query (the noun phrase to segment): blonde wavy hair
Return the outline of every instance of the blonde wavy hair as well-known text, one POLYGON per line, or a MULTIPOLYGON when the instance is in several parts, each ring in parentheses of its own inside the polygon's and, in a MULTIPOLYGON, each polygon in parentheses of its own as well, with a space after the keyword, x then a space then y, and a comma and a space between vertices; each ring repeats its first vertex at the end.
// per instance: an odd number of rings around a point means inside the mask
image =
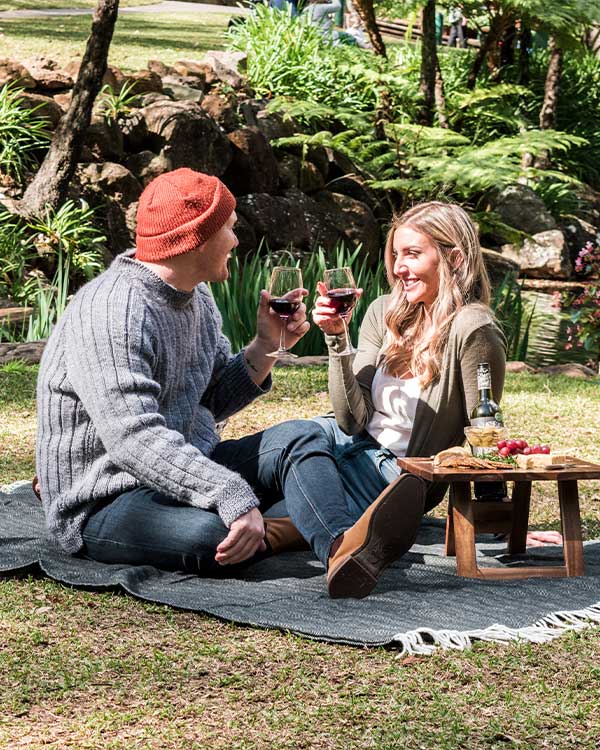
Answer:
POLYGON ((385 252, 385 266, 392 293, 391 305, 386 315, 388 342, 384 351, 384 365, 388 373, 399 376, 408 369, 418 377, 423 388, 439 377, 445 347, 453 319, 461 308, 470 304, 489 307, 490 287, 476 228, 469 216, 460 206, 436 201, 419 203, 393 219, 386 241, 385 252), (413 305, 407 301, 402 281, 393 275, 394 261, 393 243, 396 230, 401 227, 408 227, 427 236, 438 251, 439 292, 428 311, 421 302, 413 305))

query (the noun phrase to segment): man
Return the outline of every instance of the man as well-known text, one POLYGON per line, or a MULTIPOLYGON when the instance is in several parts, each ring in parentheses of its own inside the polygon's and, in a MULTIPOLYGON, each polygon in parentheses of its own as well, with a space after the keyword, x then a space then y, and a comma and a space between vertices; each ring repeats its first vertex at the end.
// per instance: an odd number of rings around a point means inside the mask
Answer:
MULTIPOLYGON (((207 546, 218 546, 217 563, 238 563, 265 549, 264 526, 254 491, 242 477, 209 459, 219 440, 214 421, 227 418, 270 388, 270 372, 275 360, 266 356, 278 344, 280 319, 269 310, 267 292, 263 292, 259 303, 257 336, 242 353, 233 358, 221 328, 220 318, 205 282, 222 282, 228 278, 227 262, 238 242, 233 230, 236 219, 234 197, 218 179, 183 168, 156 178, 143 193, 139 205, 136 249, 119 256, 107 270, 77 293, 51 336, 42 359, 38 385, 39 422, 36 463, 48 526, 64 550, 110 561, 161 564, 165 567, 211 568, 207 554, 196 558, 186 546, 190 519, 200 514, 182 502, 215 512, 202 530, 207 546)), ((293 345, 309 328, 303 304, 288 325, 288 344, 293 345)))
MULTIPOLYGON (((235 199, 219 179, 182 168, 156 178, 145 190, 139 202, 136 248, 116 258, 109 269, 78 291, 54 330, 44 351, 38 382, 37 468, 48 528, 65 551, 105 562, 152 565, 207 574, 304 542, 295 528, 300 528, 326 566, 344 537, 345 543, 335 558, 337 580, 345 572, 344 560, 355 552, 369 557, 368 586, 345 583, 343 595, 365 596, 385 566, 411 546, 417 528, 389 530, 389 513, 402 512, 402 493, 388 492, 380 509, 376 502, 355 529, 349 513, 316 511, 325 486, 332 497, 342 502, 345 492, 324 430, 313 420, 293 420, 244 438, 220 442, 215 423, 235 413, 270 388, 274 359, 266 355, 278 347, 280 319, 268 308, 269 294, 261 292, 255 339, 235 357, 221 331, 221 319, 205 282, 226 282, 228 275, 227 263, 235 246, 235 199), (294 527, 288 517, 264 519, 262 513, 283 498, 293 510, 294 527)), ((292 347, 309 328, 303 303, 287 324, 287 344, 292 347)), ((299 299, 307 290, 294 291, 299 299)), ((336 595, 330 576, 330 594, 336 595)))
POLYGON ((448 46, 451 47, 457 46, 457 39, 459 47, 466 48, 467 45, 464 32, 465 19, 460 8, 456 6, 451 6, 448 10, 448 21, 450 28, 448 42, 448 46))

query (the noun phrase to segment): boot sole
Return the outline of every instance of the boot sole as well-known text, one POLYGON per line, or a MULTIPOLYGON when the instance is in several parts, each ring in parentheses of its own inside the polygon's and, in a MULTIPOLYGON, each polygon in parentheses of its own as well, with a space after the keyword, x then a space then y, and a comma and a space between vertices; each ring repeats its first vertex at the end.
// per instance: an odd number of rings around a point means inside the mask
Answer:
POLYGON ((383 570, 406 553, 414 543, 423 513, 425 492, 422 480, 412 475, 406 475, 389 490, 389 495, 382 499, 370 518, 366 539, 362 546, 349 555, 330 571, 328 579, 328 590, 331 598, 364 598, 373 590, 383 570), (398 521, 399 515, 404 520, 400 526, 398 521))

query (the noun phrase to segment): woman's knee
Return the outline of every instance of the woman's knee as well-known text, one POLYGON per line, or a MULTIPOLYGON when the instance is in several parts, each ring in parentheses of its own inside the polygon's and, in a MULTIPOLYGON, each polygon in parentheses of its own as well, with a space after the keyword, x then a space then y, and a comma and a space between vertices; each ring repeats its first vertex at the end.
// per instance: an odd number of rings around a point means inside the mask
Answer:
POLYGON ((325 452, 329 453, 332 448, 332 441, 326 431, 315 421, 311 419, 299 419, 289 421, 289 432, 288 434, 290 447, 303 449, 309 451, 325 452))

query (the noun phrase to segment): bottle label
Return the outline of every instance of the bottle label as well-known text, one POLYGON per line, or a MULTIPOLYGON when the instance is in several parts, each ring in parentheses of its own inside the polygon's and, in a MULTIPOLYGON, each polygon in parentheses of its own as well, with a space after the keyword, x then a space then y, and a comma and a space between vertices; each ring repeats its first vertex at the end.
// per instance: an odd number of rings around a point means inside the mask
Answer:
POLYGON ((489 368, 479 367, 477 373, 477 378, 478 390, 491 389, 491 374, 489 368))

